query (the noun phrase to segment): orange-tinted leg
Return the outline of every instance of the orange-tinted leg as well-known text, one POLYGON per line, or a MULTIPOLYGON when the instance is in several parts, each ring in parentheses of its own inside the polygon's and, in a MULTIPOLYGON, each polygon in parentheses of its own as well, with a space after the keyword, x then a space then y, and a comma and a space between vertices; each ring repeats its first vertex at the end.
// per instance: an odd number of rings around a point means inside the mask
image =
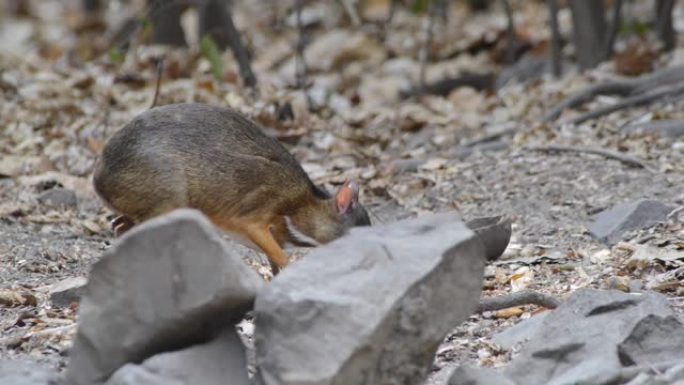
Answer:
POLYGON ((261 226, 257 225, 246 228, 246 234, 250 240, 264 252, 267 256, 273 270, 274 275, 287 265, 289 261, 288 257, 274 238, 268 226, 261 226))

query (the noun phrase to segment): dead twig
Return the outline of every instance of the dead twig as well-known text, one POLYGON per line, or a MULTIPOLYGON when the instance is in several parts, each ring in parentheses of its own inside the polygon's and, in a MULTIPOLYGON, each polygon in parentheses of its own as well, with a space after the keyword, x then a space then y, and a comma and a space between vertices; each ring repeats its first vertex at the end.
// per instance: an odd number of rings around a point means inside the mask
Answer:
POLYGON ((345 10, 345 11, 351 20, 354 26, 360 26, 361 24, 361 19, 358 14, 356 7, 356 1, 354 0, 341 0, 341 4, 342 3, 345 10))
POLYGON ((256 89, 257 81, 256 77, 251 67, 251 61, 246 48, 242 41, 241 36, 233 21, 232 13, 227 7, 223 7, 223 12, 225 12, 225 35, 228 45, 231 49, 235 58, 238 63, 239 71, 244 82, 249 88, 256 89))
POLYGON ((565 109, 577 107, 591 100, 600 95, 612 95, 627 96, 635 89, 635 85, 630 81, 616 81, 614 82, 608 82, 592 85, 581 91, 570 96, 551 109, 544 117, 542 121, 547 123, 557 119, 565 109))
POLYGON ((464 147, 472 147, 480 144, 489 142, 493 142, 502 138, 502 137, 514 134, 518 131, 518 126, 510 126, 512 127, 507 127, 496 132, 491 133, 465 142, 461 144, 464 147))
POLYGON ((626 126, 623 130, 628 133, 640 133, 655 134, 666 137, 678 137, 684 135, 684 120, 658 120, 644 123, 639 123, 626 126))
POLYGON ((571 119, 565 123, 576 125, 592 119, 598 118, 623 109, 647 105, 666 98, 677 97, 684 94, 684 85, 679 85, 674 87, 670 87, 645 94, 638 95, 627 98, 615 104, 596 109, 571 119))
POLYGON ((529 147, 528 149, 532 151, 537 151, 550 153, 551 152, 569 152, 582 153, 602 156, 602 157, 619 161, 627 165, 642 168, 649 170, 653 170, 650 166, 642 160, 636 157, 614 151, 604 149, 572 146, 554 145, 548 145, 546 146, 541 146, 529 147))
POLYGON ((561 102, 549 111, 544 117, 542 121, 546 123, 556 120, 565 109, 574 108, 579 106, 591 100, 600 95, 615 95, 622 96, 637 95, 654 89, 662 86, 675 84, 684 81, 684 66, 675 66, 670 68, 634 79, 610 81, 589 86, 583 90, 573 94, 561 102))
MULTIPOLYGON (((679 206, 673 210, 667 215, 667 219, 670 220, 672 220, 678 217, 681 212, 684 212, 684 206, 679 206)), ((674 299, 678 297, 674 297, 669 299, 674 299)), ((684 297, 679 297, 680 298, 684 298, 684 297)))
POLYGON ((296 74, 296 79, 297 87, 303 91, 307 105, 308 111, 314 111, 313 101, 308 91, 307 77, 308 75, 308 67, 304 53, 304 49, 306 45, 306 42, 302 18, 303 0, 296 0, 296 22, 298 33, 298 38, 296 46, 296 56, 295 60, 296 74))
POLYGON ((507 64, 511 64, 515 62, 516 56, 516 45, 517 45, 515 28, 514 19, 512 8, 509 0, 501 0, 501 2, 505 12, 507 20, 507 24, 506 35, 507 39, 506 56, 506 60, 507 64))
POLYGON ((157 104, 158 99, 160 91, 161 82, 163 74, 164 59, 165 58, 161 57, 155 60, 157 69, 156 67, 157 72, 156 75, 157 75, 155 91, 153 101, 151 106, 150 109, 155 107, 157 104))
POLYGON ((491 311, 495 311, 517 306, 528 305, 535 305, 544 307, 548 309, 554 309, 561 304, 560 300, 553 296, 530 290, 524 290, 519 292, 488 298, 482 298, 479 303, 478 312, 491 311))
POLYGON ((421 91, 425 89, 426 83, 426 76, 427 64, 429 60, 429 54, 433 39, 435 21, 437 12, 439 8, 437 2, 442 1, 440 0, 430 1, 427 18, 424 21, 424 41, 419 54, 420 66, 419 88, 421 91))

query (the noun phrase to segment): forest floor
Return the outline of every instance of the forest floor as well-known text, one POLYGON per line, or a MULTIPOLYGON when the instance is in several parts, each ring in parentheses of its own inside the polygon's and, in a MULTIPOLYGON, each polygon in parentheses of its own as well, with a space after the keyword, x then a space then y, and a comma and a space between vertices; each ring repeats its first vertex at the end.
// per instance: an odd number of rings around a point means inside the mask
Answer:
MULTIPOLYGON (((667 294, 680 315, 684 309, 683 260, 627 262, 635 248, 651 246, 669 250, 684 250, 684 224, 679 218, 629 237, 611 248, 592 238, 586 228, 593 215, 615 204, 651 197, 676 208, 684 204, 684 139, 628 132, 623 128, 633 122, 684 118, 684 101, 669 99, 648 107, 628 109, 577 125, 540 123, 544 114, 569 94, 595 82, 618 76, 611 61, 583 74, 571 70, 559 80, 547 74, 526 83, 513 82, 493 92, 460 87, 446 96, 426 96, 402 100, 398 92, 417 83, 423 19, 403 10, 394 16, 392 29, 382 34, 378 22, 362 29, 344 23, 343 14, 331 17, 316 5, 306 9, 311 35, 305 55, 309 69, 309 96, 319 111, 308 112, 305 94, 294 86, 296 28, 272 23, 279 9, 255 4, 237 8, 236 21, 248 40, 259 85, 259 97, 241 87, 236 64, 227 52, 221 82, 211 76, 212 63, 196 49, 167 51, 158 104, 197 101, 229 106, 260 122, 287 145, 316 183, 332 188, 351 176, 361 182, 363 200, 377 224, 426 213, 456 210, 466 218, 504 214, 513 218, 513 238, 504 259, 486 268, 485 297, 528 288, 562 297, 581 287, 633 288, 639 286, 667 294), (648 167, 638 167, 598 155, 541 151, 535 148, 551 144, 608 149, 640 158, 648 167)), ((94 56, 106 33, 78 30, 75 10, 63 14, 59 1, 46 1, 34 19, 14 19, 0 28, 0 216, 0 298, 0 358, 28 358, 58 367, 64 366, 76 320, 76 308, 57 309, 47 300, 50 285, 70 277, 83 277, 113 240, 106 210, 92 191, 89 178, 95 158, 108 137, 139 113, 150 107, 155 93, 157 47, 134 46, 122 62, 114 54, 94 56), (38 197, 59 185, 76 193, 77 207, 53 208, 38 197)), ((468 72, 500 70, 490 50, 455 55, 504 30, 505 20, 501 12, 472 17, 456 6, 446 24, 437 23, 431 55, 438 57, 427 66, 427 81, 468 72)), ((456 363, 468 362, 488 366, 503 366, 515 352, 503 350, 491 342, 492 335, 542 310, 531 305, 473 316, 450 334, 438 351, 431 384, 443 384, 448 369, 456 363)), ((548 40, 544 25, 546 12, 535 2, 521 2, 517 16, 523 37, 534 45, 548 40)), ((615 103, 619 98, 602 96, 577 110, 566 111, 557 121, 561 122, 591 108, 615 103)), ((684 47, 655 60, 655 69, 684 64, 684 47)), ((267 270, 262 256, 236 245, 235 249, 263 273, 267 270)))

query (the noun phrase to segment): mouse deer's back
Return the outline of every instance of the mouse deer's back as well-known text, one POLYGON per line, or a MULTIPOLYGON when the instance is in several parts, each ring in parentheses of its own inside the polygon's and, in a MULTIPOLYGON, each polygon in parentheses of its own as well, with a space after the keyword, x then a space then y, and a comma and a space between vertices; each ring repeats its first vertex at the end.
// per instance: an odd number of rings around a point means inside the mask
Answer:
POLYGON ((267 210, 291 201, 296 202, 310 193, 322 197, 323 193, 315 187, 294 157, 279 143, 262 132, 257 125, 232 110, 201 104, 182 104, 159 107, 143 113, 113 136, 107 144, 96 167, 94 182, 97 193, 117 211, 132 216, 136 222, 177 207, 192 207, 202 210, 208 215, 247 215, 260 208, 267 210))

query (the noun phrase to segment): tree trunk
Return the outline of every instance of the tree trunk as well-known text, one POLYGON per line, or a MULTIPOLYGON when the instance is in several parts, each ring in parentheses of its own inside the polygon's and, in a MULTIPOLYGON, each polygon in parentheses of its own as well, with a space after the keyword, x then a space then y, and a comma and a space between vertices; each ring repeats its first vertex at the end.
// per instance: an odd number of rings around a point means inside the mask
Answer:
POLYGON ((603 5, 601 1, 593 0, 570 0, 570 5, 573 17, 573 26, 576 56, 581 69, 593 68, 604 59, 607 26, 605 18, 603 5))
POLYGON ((147 2, 149 9, 149 18, 153 28, 152 42, 156 44, 163 44, 175 46, 187 46, 184 33, 180 23, 180 18, 185 6, 180 2, 176 0, 148 0, 147 2))
POLYGON ((246 85, 252 88, 256 86, 257 80, 251 68, 251 60, 247 50, 242 41, 241 36, 232 19, 230 8, 230 2, 226 0, 208 0, 200 10, 200 35, 204 36, 208 33, 220 49, 224 49, 229 46, 238 64, 241 76, 246 85))
POLYGON ((562 73, 561 40, 558 18, 558 7, 557 0, 547 0, 547 2, 549 13, 549 20, 551 31, 551 64, 552 72, 555 77, 560 77, 562 73))
POLYGON ((676 35, 673 24, 673 19, 672 15, 675 3, 675 0, 656 0, 656 26, 659 37, 663 43, 663 47, 666 51, 670 51, 675 48, 676 42, 676 35))
POLYGON ((82 0, 82 5, 83 9, 85 12, 90 14, 99 12, 102 6, 102 4, 100 0, 82 0))

